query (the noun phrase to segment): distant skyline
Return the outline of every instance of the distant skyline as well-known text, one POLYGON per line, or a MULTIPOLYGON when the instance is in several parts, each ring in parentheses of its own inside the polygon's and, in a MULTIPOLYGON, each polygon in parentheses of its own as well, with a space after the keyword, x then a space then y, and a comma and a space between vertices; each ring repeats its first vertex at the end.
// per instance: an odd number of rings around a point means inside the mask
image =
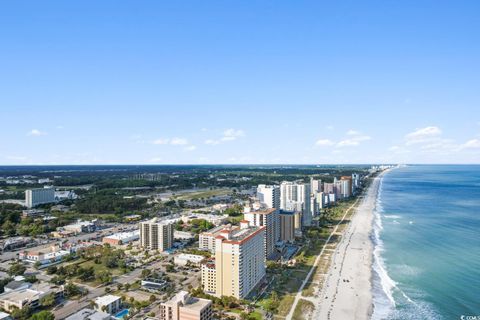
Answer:
POLYGON ((227 2, 96 1, 67 2, 62 1, 16 1, 0 3, 0 165, 55 164, 351 164, 374 163, 480 163, 480 18, 480 1, 348 1, 342 2, 300 1, 227 2))

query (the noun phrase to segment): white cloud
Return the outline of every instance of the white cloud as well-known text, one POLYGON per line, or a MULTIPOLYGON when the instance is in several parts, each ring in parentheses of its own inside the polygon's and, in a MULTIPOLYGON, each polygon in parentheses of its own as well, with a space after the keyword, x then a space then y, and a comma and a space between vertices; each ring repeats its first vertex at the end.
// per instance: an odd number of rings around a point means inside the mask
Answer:
POLYGON ((26 134, 29 136, 42 136, 47 135, 47 133, 39 130, 37 129, 33 129, 26 134))
POLYGON ((349 138, 343 140, 337 143, 336 146, 338 148, 354 146, 359 146, 362 142, 366 141, 371 140, 371 137, 367 135, 364 135, 357 131, 354 130, 350 130, 346 133, 349 138))
POLYGON ((153 141, 152 143, 156 145, 172 145, 177 146, 188 145, 188 140, 184 138, 181 138, 175 137, 170 139, 168 138, 160 138, 153 141))
POLYGON ((480 148, 480 139, 472 139, 468 141, 461 145, 461 149, 475 149, 480 148))
POLYGON ((339 142, 338 142, 336 146, 340 148, 343 147, 353 146, 357 146, 361 143, 359 141, 352 139, 345 139, 347 140, 343 140, 339 142))
POLYGON ((334 126, 333 125, 330 125, 326 126, 326 129, 329 130, 333 130, 334 128, 334 126))
POLYGON ((216 145, 220 143, 220 141, 211 139, 208 139, 204 141, 205 144, 210 145, 216 145))
POLYGON ((243 131, 244 130, 231 128, 224 131, 222 136, 218 139, 208 139, 204 141, 205 144, 210 145, 217 145, 225 142, 237 140, 237 139, 245 136, 245 132, 243 131))
POLYGON ((348 133, 345 134, 350 135, 357 135, 361 134, 357 131, 352 129, 346 132, 348 133))
POLYGON ((170 142, 171 145, 187 145, 188 143, 188 141, 186 139, 182 138, 174 137, 176 138, 172 138, 170 142))
POLYGON ((147 162, 154 163, 158 163, 162 162, 163 159, 160 157, 154 157, 156 158, 149 159, 149 161, 147 162))
POLYGON ((320 139, 316 141, 315 145, 318 146, 322 146, 320 147, 326 146, 330 146, 334 144, 334 142, 328 139, 320 139))
POLYGON ((196 150, 196 146, 195 145, 191 145, 186 147, 183 149, 186 151, 192 151, 196 150))
POLYGON ((160 138, 155 140, 151 143, 158 145, 164 145, 169 144, 170 140, 171 139, 164 138, 160 138))
POLYGON ((409 145, 423 143, 431 141, 435 139, 439 136, 440 136, 442 132, 440 128, 435 126, 428 126, 430 127, 421 128, 414 131, 410 133, 405 136, 406 145, 409 145))
POLYGON ((230 128, 224 131, 223 136, 221 139, 223 141, 230 141, 235 140, 238 138, 246 136, 243 130, 238 130, 230 128))

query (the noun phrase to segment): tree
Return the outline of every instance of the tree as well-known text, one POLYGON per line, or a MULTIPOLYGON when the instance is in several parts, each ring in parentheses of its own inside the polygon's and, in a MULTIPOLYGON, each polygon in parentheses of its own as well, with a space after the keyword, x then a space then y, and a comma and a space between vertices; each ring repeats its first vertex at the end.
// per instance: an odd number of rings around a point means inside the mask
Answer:
POLYGON ((268 310, 266 311, 275 312, 278 308, 280 303, 277 292, 273 291, 271 294, 270 298, 267 302, 265 308, 268 310))
POLYGON ((39 280, 36 277, 36 275, 27 275, 29 276, 25 276, 25 281, 33 284, 34 283, 35 283, 39 280))
POLYGON ((8 274, 11 276, 16 276, 25 274, 26 268, 23 264, 17 262, 17 263, 12 264, 8 271, 8 274))
POLYGON ((2 228, 1 229, 3 234, 7 236, 15 236, 16 232, 16 225, 12 222, 8 220, 2 224, 2 228))
POLYGON ((110 272, 106 271, 99 271, 95 274, 95 278, 101 282, 103 284, 109 283, 112 281, 112 277, 110 272))
POLYGON ((151 273, 151 270, 149 269, 143 269, 141 273, 141 277, 143 278, 147 278, 151 273))
POLYGON ((50 281, 52 283, 57 285, 61 285, 65 283, 65 278, 66 280, 65 276, 60 276, 62 275, 58 276, 59 275, 52 277, 50 281))
POLYGON ((92 267, 88 268, 80 268, 78 269, 79 277, 82 281, 89 281, 94 279, 95 275, 94 268, 92 267))
POLYGON ((156 301, 156 296, 152 294, 149 299, 150 302, 152 303, 156 301))
POLYGON ((51 265, 53 266, 49 266, 46 270, 46 273, 49 275, 54 274, 56 273, 58 269, 57 268, 55 265, 51 265))
POLYGON ((55 295, 52 293, 46 295, 41 298, 40 299, 40 305, 47 308, 52 307, 55 303, 56 302, 55 295))
POLYGON ((80 294, 83 291, 78 286, 70 282, 64 286, 64 293, 67 298, 69 298, 80 294))
POLYGON ((32 312, 31 308, 28 306, 24 306, 24 307, 20 309, 16 308, 11 312, 11 315, 14 319, 19 320, 25 320, 29 318, 32 312))
POLYGON ((53 313, 49 311, 45 310, 43 310, 41 311, 36 313, 29 319, 34 320, 54 320, 55 318, 53 313))

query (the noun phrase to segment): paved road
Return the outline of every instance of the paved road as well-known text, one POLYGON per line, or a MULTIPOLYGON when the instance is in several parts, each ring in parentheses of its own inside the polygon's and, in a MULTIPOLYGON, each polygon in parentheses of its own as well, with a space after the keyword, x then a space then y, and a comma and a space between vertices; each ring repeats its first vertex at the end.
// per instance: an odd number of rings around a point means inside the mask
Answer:
POLYGON ((90 301, 100 296, 105 294, 105 287, 97 287, 95 288, 84 284, 74 283, 88 290, 89 292, 86 296, 78 300, 67 300, 63 306, 53 311, 55 319, 63 319, 80 310, 86 307, 90 304, 90 301))

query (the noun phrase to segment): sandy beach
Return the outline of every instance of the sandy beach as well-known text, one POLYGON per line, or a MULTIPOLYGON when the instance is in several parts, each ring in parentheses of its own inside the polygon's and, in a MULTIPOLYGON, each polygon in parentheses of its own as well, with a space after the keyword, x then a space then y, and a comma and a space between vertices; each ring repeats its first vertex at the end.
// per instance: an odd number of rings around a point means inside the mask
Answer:
POLYGON ((334 320, 363 319, 369 319, 372 313, 371 271, 373 245, 370 239, 370 233, 372 229, 373 211, 375 207, 377 193, 382 174, 375 178, 365 196, 361 201, 353 218, 334 254, 331 265, 322 290, 313 305, 317 306, 311 319, 330 319, 334 320))

